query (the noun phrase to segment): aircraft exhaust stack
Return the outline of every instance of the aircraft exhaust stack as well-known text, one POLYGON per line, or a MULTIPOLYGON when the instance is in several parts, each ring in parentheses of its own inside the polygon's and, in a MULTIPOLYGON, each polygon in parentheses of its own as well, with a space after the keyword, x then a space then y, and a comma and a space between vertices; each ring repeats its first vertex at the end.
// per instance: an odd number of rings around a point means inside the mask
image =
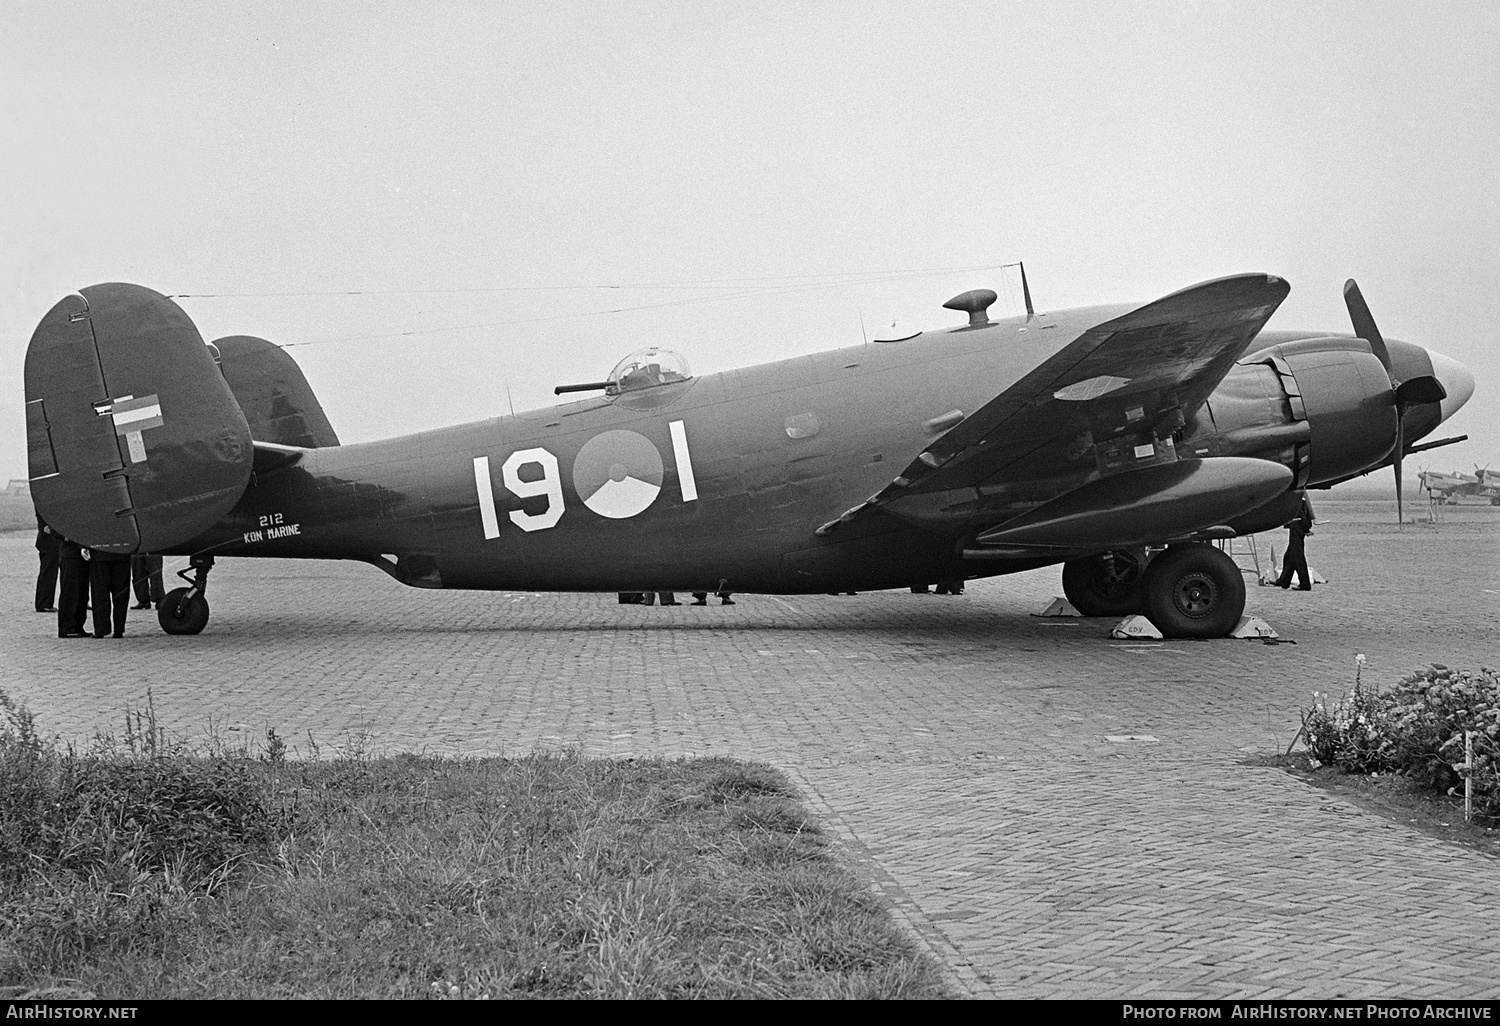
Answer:
POLYGON ((86 547, 121 553, 154 552, 188 541, 221 520, 241 498, 252 476, 253 446, 249 425, 213 355, 189 317, 173 301, 143 286, 112 283, 91 286, 58 302, 39 323, 27 351, 24 370, 30 487, 38 514, 63 535, 86 547))

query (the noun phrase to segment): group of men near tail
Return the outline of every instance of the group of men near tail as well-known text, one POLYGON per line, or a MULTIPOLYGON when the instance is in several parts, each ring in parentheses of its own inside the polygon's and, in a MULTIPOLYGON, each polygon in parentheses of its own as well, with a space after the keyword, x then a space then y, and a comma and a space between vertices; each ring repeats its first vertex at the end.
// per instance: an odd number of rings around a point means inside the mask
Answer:
POLYGON ((163 557, 144 555, 133 556, 90 550, 62 536, 37 516, 38 530, 36 542, 40 563, 35 599, 36 612, 57 612, 59 638, 90 637, 85 625, 90 604, 93 610, 93 638, 122 638, 133 584, 137 610, 159 607, 165 596, 162 580, 163 557))

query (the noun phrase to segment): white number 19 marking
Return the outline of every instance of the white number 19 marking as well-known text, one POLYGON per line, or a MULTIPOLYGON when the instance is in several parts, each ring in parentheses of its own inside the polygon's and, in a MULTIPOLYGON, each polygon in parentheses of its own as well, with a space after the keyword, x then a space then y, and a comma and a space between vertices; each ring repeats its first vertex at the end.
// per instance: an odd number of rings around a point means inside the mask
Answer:
MULTIPOLYGON (((531 515, 523 510, 512 510, 508 513, 510 520, 525 531, 530 532, 554 527, 565 511, 565 507, 557 460, 553 454, 541 447, 513 452, 502 466, 502 479, 506 488, 519 498, 546 496, 549 503, 543 512, 531 515), (529 464, 538 465, 542 470, 542 478, 532 481, 523 481, 519 475, 520 468, 529 464)), ((475 457, 473 461, 475 482, 485 539, 497 538, 500 532, 490 475, 489 457, 475 457)))
MULTIPOLYGON (((521 499, 544 496, 548 499, 546 508, 540 513, 531 514, 519 509, 508 511, 509 519, 524 531, 531 532, 555 527, 565 511, 564 495, 556 456, 544 448, 536 447, 513 452, 502 466, 502 478, 505 488, 521 499), (542 477, 532 481, 521 480, 520 468, 529 465, 541 467, 542 477)), ((474 476, 484 537, 489 540, 499 537, 500 531, 488 456, 473 457, 474 476)), ((683 501, 696 501, 698 495, 683 421, 670 421, 669 428, 683 501)))

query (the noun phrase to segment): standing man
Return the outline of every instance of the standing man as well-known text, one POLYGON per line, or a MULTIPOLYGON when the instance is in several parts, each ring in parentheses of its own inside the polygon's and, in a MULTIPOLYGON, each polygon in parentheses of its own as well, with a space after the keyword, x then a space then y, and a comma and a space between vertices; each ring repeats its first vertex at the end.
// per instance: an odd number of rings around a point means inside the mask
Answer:
POLYGON ((118 554, 97 549, 91 550, 90 563, 91 596, 93 608, 93 637, 98 638, 109 636, 111 624, 114 638, 123 638, 131 585, 131 557, 127 554, 118 554))
POLYGON ((1310 501, 1304 493, 1300 515, 1286 525, 1289 531, 1288 545, 1283 561, 1283 568, 1276 585, 1284 589, 1290 588, 1294 573, 1300 582, 1297 590, 1312 590, 1311 578, 1306 559, 1304 538, 1313 533, 1314 517, 1310 501))
POLYGON ((40 567, 35 596, 35 610, 42 613, 55 612, 54 600, 59 569, 59 551, 61 543, 60 537, 38 514, 37 518, 38 532, 35 544, 40 560, 40 567))
POLYGON ((82 547, 69 539, 61 538, 58 552, 60 585, 57 608, 59 638, 89 637, 84 628, 89 595, 89 580, 88 565, 84 558, 82 547))
POLYGON ((163 557, 158 555, 133 555, 131 559, 132 582, 136 603, 131 608, 141 610, 154 607, 159 608, 164 598, 164 585, 162 579, 163 557))

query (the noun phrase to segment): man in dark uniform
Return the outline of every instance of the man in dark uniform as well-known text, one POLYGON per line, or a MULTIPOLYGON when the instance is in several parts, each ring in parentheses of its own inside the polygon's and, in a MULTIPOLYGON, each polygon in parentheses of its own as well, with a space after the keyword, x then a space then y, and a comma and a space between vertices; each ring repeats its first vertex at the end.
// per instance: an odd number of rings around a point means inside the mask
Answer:
POLYGON ((40 567, 35 596, 35 608, 37 612, 56 612, 54 604, 59 567, 59 558, 58 554, 61 542, 60 537, 38 514, 37 518, 38 532, 35 544, 40 560, 40 567))
POLYGON ((1298 590, 1312 590, 1310 574, 1305 554, 1305 537, 1312 534, 1314 516, 1310 502, 1304 494, 1301 510, 1297 518, 1287 524, 1289 535, 1287 548, 1283 561, 1283 570, 1276 584, 1283 589, 1289 589, 1294 573, 1299 581, 1298 590))
POLYGON ((123 638, 127 615, 131 584, 131 557, 127 554, 118 554, 96 549, 91 551, 90 566, 91 596, 93 608, 93 636, 100 639, 109 636, 112 624, 114 638, 123 638))
POLYGON ((60 588, 58 599, 58 633, 60 638, 88 637, 84 627, 89 594, 89 583, 88 565, 83 556, 81 545, 62 537, 59 548, 59 566, 60 588))
POLYGON ((154 606, 159 608, 164 598, 164 587, 162 579, 163 557, 156 555, 133 555, 131 559, 133 591, 137 601, 133 609, 148 609, 154 606))

